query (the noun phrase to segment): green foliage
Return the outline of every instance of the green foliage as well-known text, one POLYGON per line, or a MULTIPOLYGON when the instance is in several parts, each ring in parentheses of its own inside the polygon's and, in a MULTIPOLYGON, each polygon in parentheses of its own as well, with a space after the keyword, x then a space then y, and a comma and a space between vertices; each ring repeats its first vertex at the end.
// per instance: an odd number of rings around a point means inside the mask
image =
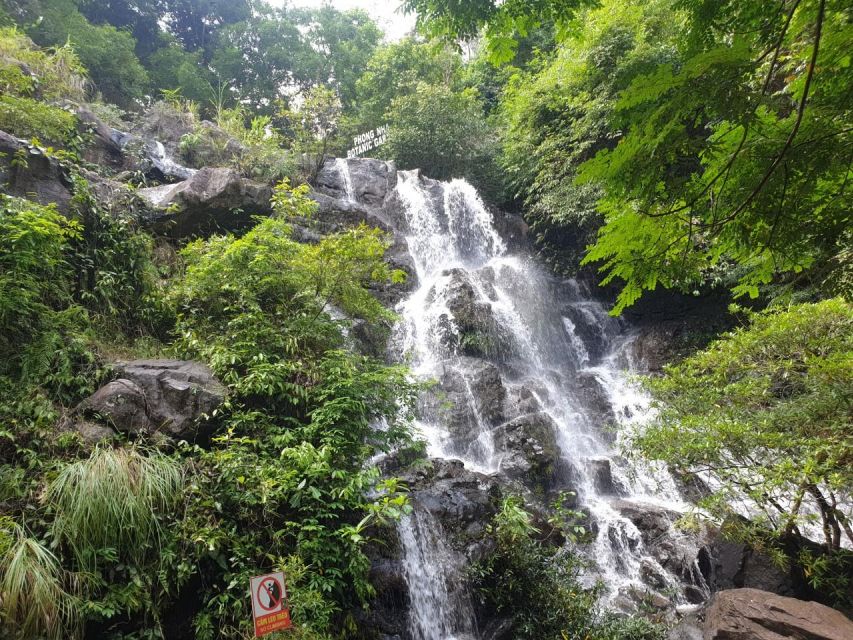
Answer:
POLYGON ((403 368, 388 366, 345 350, 341 325, 327 314, 332 304, 350 315, 376 321, 391 317, 367 288, 400 277, 381 260, 387 243, 378 231, 361 228, 331 236, 312 246, 291 240, 288 218, 310 218, 316 205, 307 196, 307 187, 291 189, 284 183, 277 188, 273 203, 277 216, 263 220, 243 237, 214 237, 185 247, 186 274, 171 292, 179 313, 179 353, 209 362, 219 378, 232 389, 231 399, 221 418, 224 424, 210 451, 190 450, 196 469, 180 539, 210 573, 204 608, 195 621, 198 637, 236 637, 247 629, 245 586, 250 576, 269 567, 296 567, 296 574, 289 583, 295 620, 307 631, 328 632, 341 623, 341 613, 372 594, 367 578, 368 561, 362 550, 368 525, 403 512, 405 501, 395 482, 380 482, 377 471, 364 463, 375 451, 405 441, 414 392, 403 368), (375 428, 378 420, 386 420, 386 429, 375 428))
POLYGON ((581 179, 601 184, 606 192, 599 205, 606 222, 586 261, 600 261, 609 281, 615 278, 626 283, 615 311, 633 303, 643 292, 659 285, 688 289, 703 281, 715 269, 728 264, 736 266, 734 294, 756 297, 761 287, 777 279, 803 273, 820 287, 845 251, 850 212, 845 191, 848 180, 851 112, 847 93, 852 73, 845 45, 851 38, 851 26, 841 3, 816 1, 793 3, 769 18, 754 11, 757 3, 722 3, 705 15, 703 7, 686 3, 692 33, 676 65, 666 64, 636 77, 620 98, 614 125, 625 132, 616 148, 601 151, 581 169, 581 179))
POLYGON ((717 521, 728 521, 730 534, 764 547, 793 533, 821 537, 826 552, 841 562, 843 537, 853 542, 850 505, 844 501, 853 483, 851 410, 853 399, 849 382, 853 373, 853 308, 849 303, 835 299, 815 304, 803 304, 753 315, 749 326, 734 331, 700 353, 666 369, 663 377, 646 380, 660 410, 650 427, 633 435, 629 448, 649 458, 662 460, 683 472, 711 474, 716 480, 712 494, 698 503, 705 514, 717 521), (740 505, 750 510, 750 521, 734 518, 740 505))
POLYGON ((678 16, 673 14, 669 0, 642 4, 611 0, 600 8, 583 13, 583 21, 555 52, 543 56, 526 70, 516 70, 502 95, 497 114, 503 146, 502 161, 508 182, 516 195, 524 200, 526 216, 541 254, 555 270, 572 272, 577 269, 588 245, 593 241, 602 219, 596 205, 603 192, 596 183, 576 184, 578 165, 601 149, 613 145, 612 119, 617 96, 637 73, 651 69, 675 56, 673 37, 679 26, 678 16))
POLYGON ((384 123, 385 115, 394 99, 414 93, 420 82, 436 85, 456 86, 461 66, 460 59, 446 48, 418 42, 413 38, 404 38, 398 42, 386 44, 378 48, 366 63, 356 84, 356 93, 358 130, 369 130, 384 123))
POLYGON ((464 177, 483 189, 488 196, 495 197, 499 187, 494 160, 496 145, 484 118, 482 105, 474 89, 465 89, 458 93, 442 85, 428 85, 423 83, 418 85, 414 93, 396 98, 386 115, 389 127, 388 153, 398 164, 401 169, 421 168, 426 175, 440 180, 464 177))
POLYGON ((56 543, 70 548, 78 566, 89 571, 95 570, 104 557, 125 560, 141 566, 160 550, 163 533, 158 519, 175 507, 184 483, 182 470, 172 459, 156 453, 146 454, 135 448, 126 449, 101 447, 95 449, 88 459, 66 465, 49 484, 44 498, 54 516, 50 535, 56 543))
POLYGON ((37 95, 47 100, 68 99, 82 99, 85 87, 85 69, 71 47, 66 45, 50 50, 39 49, 28 37, 13 27, 0 28, 0 86, 6 94, 21 96, 30 96, 37 95))
POLYGON ((74 115, 66 110, 43 101, 81 96, 84 79, 82 68, 69 47, 62 47, 53 51, 40 50, 25 36, 13 28, 0 29, 0 129, 18 137, 29 139, 36 138, 60 145, 69 140, 75 132, 77 121, 74 115))
POLYGON ((665 637, 665 630, 639 618, 619 619, 598 609, 599 588, 587 589, 581 583, 580 573, 585 565, 575 551, 565 546, 560 547, 541 539, 520 499, 509 498, 504 501, 489 530, 496 539, 496 548, 474 571, 475 584, 482 599, 499 613, 513 618, 512 637, 522 639, 564 640, 568 639, 609 640, 660 640, 665 637))
POLYGON ((24 3, 29 21, 27 32, 38 43, 44 46, 62 46, 69 42, 82 63, 88 71, 94 87, 107 100, 127 107, 142 97, 148 82, 147 74, 135 54, 135 41, 131 35, 110 25, 93 25, 80 12, 74 0, 32 0, 24 3))
POLYGON ((544 24, 554 24, 559 31, 566 31, 576 9, 586 3, 582 0, 474 0, 463 3, 450 0, 405 0, 402 5, 407 11, 416 12, 419 28, 430 35, 443 37, 453 40, 472 40, 482 35, 485 39, 489 58, 495 65, 513 60, 518 49, 519 40, 544 24))

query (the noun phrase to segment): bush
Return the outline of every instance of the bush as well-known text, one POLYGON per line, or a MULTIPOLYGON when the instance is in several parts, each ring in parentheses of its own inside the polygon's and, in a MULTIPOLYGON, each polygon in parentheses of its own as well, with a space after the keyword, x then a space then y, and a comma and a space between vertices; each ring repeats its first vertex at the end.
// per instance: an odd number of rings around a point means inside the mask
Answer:
MULTIPOLYGON (((629 448, 648 457, 666 462, 682 472, 710 474, 715 480, 711 494, 699 502, 701 516, 728 523, 726 533, 773 553, 784 564, 782 541, 792 534, 821 537, 825 555, 817 560, 824 565, 849 562, 849 552, 842 548, 844 538, 853 543, 852 511, 846 499, 853 485, 853 429, 850 419, 853 396, 849 382, 853 377, 853 306, 840 298, 813 304, 802 304, 752 315, 749 325, 730 333, 704 351, 665 369, 665 376, 645 381, 656 400, 659 412, 647 430, 634 434, 629 448), (750 520, 737 517, 739 509, 747 509, 750 520)), ((805 567, 816 587, 841 594, 842 600, 849 597, 849 578, 829 567, 805 567), (835 573, 842 578, 841 584, 818 584, 835 573)))
POLYGON ((80 618, 80 602, 65 589, 72 589, 69 578, 61 567, 58 558, 42 544, 25 534, 22 528, 4 518, 0 530, 0 590, 3 594, 0 604, 2 615, 2 625, 8 633, 5 637, 23 640, 30 638, 63 639, 77 634, 80 618))
POLYGON ((518 498, 507 498, 489 528, 496 541, 495 549, 474 571, 475 585, 481 598, 499 614, 512 618, 512 638, 539 640, 663 640, 666 630, 640 618, 619 619, 612 614, 604 612, 598 606, 599 588, 588 589, 581 584, 580 573, 586 563, 568 546, 557 547, 536 538, 540 532, 532 525, 530 516, 518 498))

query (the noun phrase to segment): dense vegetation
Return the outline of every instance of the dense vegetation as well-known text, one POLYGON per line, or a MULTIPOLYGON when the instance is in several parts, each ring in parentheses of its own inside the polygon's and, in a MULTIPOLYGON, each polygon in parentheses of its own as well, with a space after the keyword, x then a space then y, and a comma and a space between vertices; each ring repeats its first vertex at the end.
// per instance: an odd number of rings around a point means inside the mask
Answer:
MULTIPOLYGON (((346 338, 349 321, 362 321, 381 334, 395 319, 374 294, 404 277, 382 260, 390 240, 374 228, 358 227, 306 244, 295 240, 294 224, 311 226, 315 205, 306 195, 327 154, 344 155, 355 134, 389 124, 389 143, 371 153, 437 178, 469 178, 491 203, 523 212, 542 259, 561 275, 596 266, 619 290, 615 314, 660 286, 693 295, 713 290, 751 298, 745 325, 647 383, 660 411, 649 430, 631 435, 634 452, 713 481, 700 507, 730 535, 803 567, 813 583, 842 603, 850 595, 851 489, 851 170, 853 13, 842 0, 652 0, 405 1, 418 12, 421 33, 389 44, 365 12, 279 7, 251 0, 4 0, 0 5, 0 130, 30 143, 3 166, 9 182, 42 158, 61 167, 73 196, 67 209, 0 192, 0 625, 9 637, 156 637, 182 625, 197 638, 242 638, 250 631, 245 590, 251 574, 283 567, 299 638, 360 637, 356 614, 372 596, 366 545, 407 509, 404 488, 369 464, 376 452, 407 443, 415 393, 404 369, 357 353, 346 338), (146 233, 130 206, 107 207, 99 198, 91 171, 103 171, 132 189, 157 182, 137 171, 118 173, 85 161, 94 136, 76 108, 81 104, 123 131, 146 113, 182 121, 180 159, 194 166, 225 166, 274 187, 273 214, 233 233, 176 242, 146 233), (151 355, 197 359, 208 364, 230 393, 197 442, 167 442, 125 433, 93 447, 71 429, 77 405, 109 377, 112 360, 151 355), (788 545, 799 535, 811 536, 816 545, 788 545)), ((540 540, 520 502, 508 500, 491 527, 497 546, 475 576, 480 596, 493 610, 514 615, 519 632, 530 638, 654 638, 660 631, 639 619, 619 623, 596 608, 597 591, 580 588, 578 557, 540 540)))

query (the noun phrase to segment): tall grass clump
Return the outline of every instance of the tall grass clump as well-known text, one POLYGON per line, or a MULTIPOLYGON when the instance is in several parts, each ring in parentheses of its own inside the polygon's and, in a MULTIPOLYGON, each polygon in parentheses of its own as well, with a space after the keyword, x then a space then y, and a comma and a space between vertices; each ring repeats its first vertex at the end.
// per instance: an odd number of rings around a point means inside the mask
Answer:
POLYGON ((115 556, 141 565, 149 551, 158 548, 161 536, 160 516, 168 512, 175 506, 184 483, 183 469, 175 461, 159 453, 146 454, 136 448, 114 448, 101 447, 95 449, 88 459, 66 465, 47 489, 45 500, 56 513, 51 532, 57 543, 67 545, 73 552, 80 566, 86 569, 95 569, 99 556, 115 556))
POLYGON ((80 624, 79 599, 65 588, 71 581, 54 554, 38 541, 26 535, 21 527, 13 523, 5 524, 1 533, 5 549, 0 561, 0 628, 3 632, 2 636, 17 639, 42 638, 50 640, 76 637, 80 624))

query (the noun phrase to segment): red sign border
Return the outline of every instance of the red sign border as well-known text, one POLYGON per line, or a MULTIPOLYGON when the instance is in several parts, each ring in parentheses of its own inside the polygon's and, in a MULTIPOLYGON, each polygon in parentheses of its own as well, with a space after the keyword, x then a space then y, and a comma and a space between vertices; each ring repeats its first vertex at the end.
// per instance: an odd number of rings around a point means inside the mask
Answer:
MULTIPOLYGON (((254 625, 255 637, 259 638, 275 631, 286 630, 292 628, 292 622, 290 618, 289 609, 287 602, 287 591, 286 580, 282 571, 278 571, 250 577, 250 595, 254 625), (276 574, 282 574, 282 597, 279 603, 280 610, 259 616, 255 614, 254 599, 257 594, 252 594, 251 589, 252 581, 257 580, 262 584, 265 579, 270 578, 278 582, 276 574), (279 620, 268 622, 270 618, 275 618, 281 616, 279 620), (262 632, 261 628, 262 624, 266 627, 262 632), (266 624, 271 624, 267 628, 266 624)), ((262 606, 258 600, 258 604, 263 608, 263 604, 262 606)))

